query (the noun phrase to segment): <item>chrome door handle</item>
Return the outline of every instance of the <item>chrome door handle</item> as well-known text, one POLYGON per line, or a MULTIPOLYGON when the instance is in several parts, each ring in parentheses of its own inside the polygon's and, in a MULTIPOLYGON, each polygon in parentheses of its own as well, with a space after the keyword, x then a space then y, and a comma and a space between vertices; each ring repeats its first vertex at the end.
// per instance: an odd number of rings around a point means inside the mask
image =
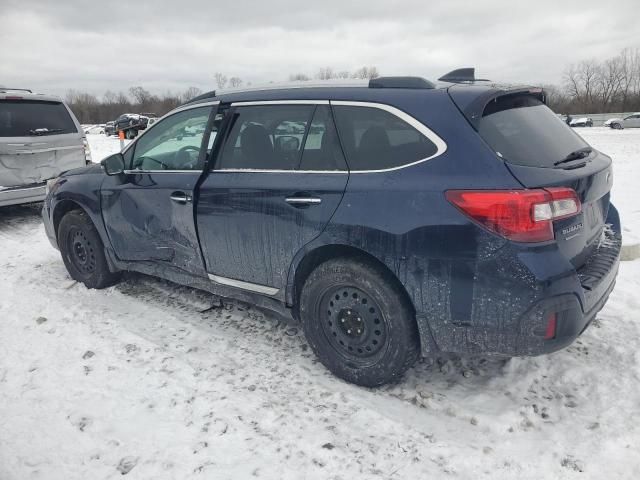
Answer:
POLYGON ((313 197, 288 197, 284 200, 288 203, 294 205, 310 205, 319 204, 322 202, 321 198, 313 197))
POLYGON ((192 201, 192 197, 184 192, 175 191, 177 192, 173 192, 170 196, 170 199, 175 202, 181 204, 185 204, 192 201))

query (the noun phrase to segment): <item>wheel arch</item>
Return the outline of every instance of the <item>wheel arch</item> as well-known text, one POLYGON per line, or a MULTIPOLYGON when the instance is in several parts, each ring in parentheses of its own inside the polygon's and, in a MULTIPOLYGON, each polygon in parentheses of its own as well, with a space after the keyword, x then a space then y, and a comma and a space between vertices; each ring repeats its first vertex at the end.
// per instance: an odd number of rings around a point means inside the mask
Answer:
POLYGON ((304 283, 313 270, 322 263, 335 258, 358 258, 366 261, 376 268, 383 272, 385 275, 402 293, 415 315, 416 310, 414 304, 405 287, 400 281, 396 274, 384 263, 372 254, 354 246, 343 244, 325 244, 308 251, 293 265, 290 271, 286 294, 286 303, 292 306, 294 318, 299 319, 298 312, 298 301, 304 283))
POLYGON ((58 228, 61 221, 64 216, 69 212, 75 210, 80 210, 85 212, 91 218, 88 211, 79 203, 73 200, 69 199, 62 199, 55 205, 52 216, 52 221, 55 235, 57 240, 58 236, 58 228))

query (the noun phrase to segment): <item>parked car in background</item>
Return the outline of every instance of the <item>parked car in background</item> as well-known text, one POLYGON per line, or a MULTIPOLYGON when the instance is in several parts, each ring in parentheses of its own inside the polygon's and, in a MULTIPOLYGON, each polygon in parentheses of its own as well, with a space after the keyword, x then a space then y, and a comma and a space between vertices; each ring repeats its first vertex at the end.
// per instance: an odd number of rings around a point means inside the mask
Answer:
POLYGON ((111 135, 115 135, 116 131, 115 125, 115 121, 110 121, 105 123, 104 131, 105 135, 109 136, 111 135))
POLYGON ((46 183, 49 179, 58 177, 62 172, 88 164, 91 160, 89 148, 80 125, 70 109, 62 100, 56 97, 32 93, 30 90, 0 88, 0 207, 10 205, 41 201, 45 198, 46 183))
POLYGON ((634 128, 640 128, 640 112, 636 112, 624 118, 615 118, 609 119, 603 124, 613 129, 634 128))
POLYGON ((115 120, 115 127, 116 133, 123 131, 126 139, 131 139, 135 138, 140 130, 146 129, 149 123, 149 117, 139 114, 127 113, 122 115, 115 120))
POLYGON ((572 119, 570 122, 570 126, 573 127, 591 127, 593 126, 593 122, 592 118, 588 117, 580 117, 582 118, 572 119))
POLYGON ((104 134, 105 132, 105 125, 92 125, 84 128, 84 133, 87 134, 104 134))
POLYGON ((617 211, 610 201, 612 159, 593 148, 560 121, 546 105, 543 89, 477 82, 467 69, 444 76, 438 84, 416 77, 381 77, 359 86, 283 88, 205 94, 172 111, 122 151, 93 166, 69 172, 53 183, 42 211, 47 235, 60 254, 71 277, 91 288, 102 288, 117 282, 122 271, 134 270, 268 308, 300 322, 310 347, 327 368, 345 380, 370 387, 397 380, 419 357, 445 353, 520 356, 545 354, 569 345, 586 329, 606 301, 615 284, 621 245, 621 228, 617 211))

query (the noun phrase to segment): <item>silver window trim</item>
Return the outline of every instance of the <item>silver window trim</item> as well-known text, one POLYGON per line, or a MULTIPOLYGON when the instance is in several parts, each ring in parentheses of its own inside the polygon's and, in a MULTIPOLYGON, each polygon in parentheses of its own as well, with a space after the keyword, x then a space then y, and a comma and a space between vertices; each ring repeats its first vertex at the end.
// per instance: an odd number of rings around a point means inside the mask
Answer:
POLYGON ((292 104, 290 105, 310 104, 315 104, 377 108, 388 112, 396 116, 417 130, 432 142, 436 147, 436 152, 432 155, 426 158, 402 165, 385 169, 369 170, 335 170, 331 171, 319 170, 289 170, 267 169, 244 169, 240 168, 218 169, 213 169, 212 173, 220 172, 235 173, 273 173, 324 174, 358 174, 381 173, 398 170, 413 166, 427 161, 437 157, 446 152, 447 148, 447 144, 434 132, 418 120, 405 112, 397 108, 387 104, 374 102, 358 101, 314 100, 274 100, 272 101, 259 101, 235 102, 230 105, 235 106, 281 105, 292 104))
POLYGON ((251 106, 274 105, 329 105, 331 101, 327 100, 312 100, 279 100, 257 101, 243 101, 235 102, 231 103, 231 106, 251 106))
POLYGON ((202 173, 202 169, 192 170, 147 170, 149 169, 142 170, 135 169, 131 170, 123 170, 123 174, 147 174, 154 173, 152 174, 163 173, 165 174, 170 173, 186 173, 197 174, 199 177, 202 173))
POLYGON ((447 149, 447 145, 445 141, 441 139, 438 135, 425 125, 414 117, 399 109, 390 105, 381 103, 352 101, 332 101, 329 104, 339 106, 348 106, 377 108, 388 112, 399 118, 420 132, 436 146, 436 152, 430 156, 410 163, 391 168, 372 170, 364 170, 350 171, 355 174, 387 172, 407 168, 425 162, 443 154, 447 149))
POLYGON ((220 276, 209 273, 208 275, 209 279, 219 284, 225 285, 252 291, 268 295, 275 295, 279 290, 278 288, 270 287, 258 284, 232 279, 225 277, 220 276))
POLYGON ((181 106, 169 112, 160 118, 156 120, 153 124, 145 129, 131 142, 122 149, 120 153, 124 155, 132 146, 140 140, 143 136, 154 128, 167 118, 175 114, 188 110, 201 107, 205 107, 212 106, 220 104, 220 101, 212 101, 208 102, 204 102, 191 105, 187 105, 181 106))

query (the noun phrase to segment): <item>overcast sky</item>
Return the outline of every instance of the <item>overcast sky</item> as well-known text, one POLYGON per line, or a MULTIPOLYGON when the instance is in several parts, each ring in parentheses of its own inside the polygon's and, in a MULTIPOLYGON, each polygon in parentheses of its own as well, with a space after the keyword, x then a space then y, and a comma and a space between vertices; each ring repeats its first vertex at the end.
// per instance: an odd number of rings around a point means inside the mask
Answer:
POLYGON ((313 76, 320 67, 331 66, 338 70, 353 70, 364 65, 374 65, 385 75, 418 75, 433 79, 455 67, 476 66, 479 77, 531 83, 560 83, 566 65, 587 58, 603 59, 617 54, 623 47, 640 47, 640 0, 554 1, 459 1, 323 0, 318 2, 269 0, 264 1, 164 0, 148 1, 0 0, 0 85, 31 88, 59 95, 72 88, 101 95, 105 90, 126 91, 130 86, 141 85, 155 93, 184 90, 191 85, 208 91, 215 88, 213 77, 217 71, 255 83, 287 80, 290 73, 302 72, 313 76))

